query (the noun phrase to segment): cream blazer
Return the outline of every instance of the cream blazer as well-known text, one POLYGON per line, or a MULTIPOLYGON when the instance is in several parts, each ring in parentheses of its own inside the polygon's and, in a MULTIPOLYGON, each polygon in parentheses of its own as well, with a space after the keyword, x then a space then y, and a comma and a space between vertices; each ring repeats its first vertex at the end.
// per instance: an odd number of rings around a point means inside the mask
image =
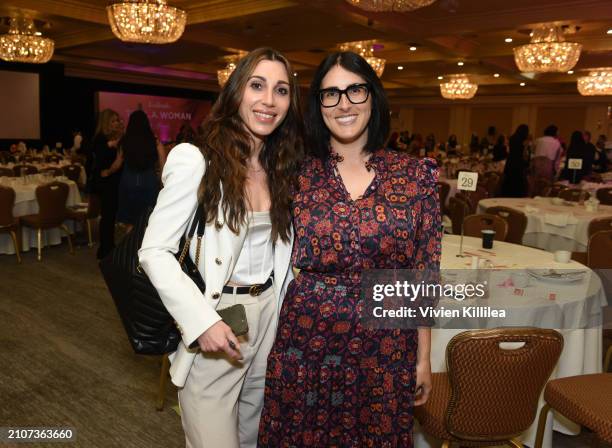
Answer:
MULTIPOLYGON (((206 291, 203 295, 195 284, 181 269, 174 255, 178 250, 181 237, 185 235, 194 216, 197 205, 197 191, 205 170, 205 161, 199 149, 191 144, 184 143, 176 146, 169 154, 162 175, 163 188, 160 192, 154 211, 151 215, 139 254, 140 264, 157 290, 164 304, 177 323, 182 339, 176 352, 170 355, 171 367, 170 372, 173 383, 180 387, 184 385, 199 349, 188 349, 189 345, 210 327, 221 319, 215 310, 221 296, 223 286, 228 282, 246 237, 246 226, 242 227, 237 235, 224 224, 223 214, 220 207, 217 222, 206 224, 198 268, 206 284, 206 291)), ((274 292, 280 308, 286 287, 293 276, 290 268, 291 244, 277 241, 274 252, 274 292)), ((196 243, 190 245, 190 257, 195 260, 196 243)))

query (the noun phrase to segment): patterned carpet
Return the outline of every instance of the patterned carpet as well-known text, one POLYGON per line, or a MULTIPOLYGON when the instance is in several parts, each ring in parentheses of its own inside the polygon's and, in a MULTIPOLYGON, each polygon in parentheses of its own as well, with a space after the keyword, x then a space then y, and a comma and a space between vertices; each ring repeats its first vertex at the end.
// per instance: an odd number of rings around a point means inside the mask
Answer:
MULTIPOLYGON (((69 255, 66 243, 61 246, 44 249, 42 262, 36 262, 35 251, 25 253, 20 266, 12 256, 0 255, 0 353, 2 361, 0 372, 0 427, 13 426, 38 427, 43 426, 75 428, 77 435, 76 443, 56 444, 52 446, 120 448, 176 448, 185 446, 179 415, 171 408, 177 404, 174 386, 168 385, 166 406, 161 413, 154 409, 160 365, 160 359, 133 355, 113 305, 97 269, 94 249, 77 247, 75 256, 69 255)), ((554 448, 585 448, 591 446, 589 434, 573 438, 555 433, 554 448)), ((37 444, 20 444, 15 446, 49 446, 48 442, 37 444)))

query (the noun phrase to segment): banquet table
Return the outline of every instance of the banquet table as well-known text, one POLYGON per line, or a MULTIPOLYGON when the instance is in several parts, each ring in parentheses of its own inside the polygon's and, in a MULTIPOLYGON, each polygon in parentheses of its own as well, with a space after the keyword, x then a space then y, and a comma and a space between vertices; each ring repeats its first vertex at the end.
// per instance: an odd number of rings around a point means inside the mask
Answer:
POLYGON ((588 191, 594 197, 599 189, 612 188, 612 179, 607 181, 601 182, 596 182, 582 181, 578 184, 572 184, 566 180, 557 182, 558 184, 562 184, 567 186, 570 188, 579 188, 588 191))
MULTIPOLYGON (((39 172, 45 169, 50 168, 62 168, 68 166, 72 164, 71 160, 67 159, 62 159, 57 163, 52 163, 30 162, 24 164, 35 166, 39 172)), ((79 164, 75 164, 80 167, 79 184, 85 185, 87 178, 85 168, 79 164)), ((0 168, 1 167, 12 169, 15 163, 11 163, 5 164, 0 164, 0 168)))
POLYGON ((594 218, 612 217, 612 206, 600 205, 597 211, 593 212, 587 211, 585 207, 575 202, 571 202, 561 205, 551 203, 552 198, 537 198, 490 198, 479 201, 478 206, 478 212, 483 214, 488 207, 497 206, 503 206, 518 210, 526 214, 527 218, 527 225, 523 239, 523 244, 549 251, 562 250, 586 252, 588 241, 588 225, 594 218))
MULTIPOLYGON (((495 241, 492 250, 483 250, 480 238, 464 237, 463 253, 469 257, 459 258, 460 237, 456 235, 445 235, 442 242, 442 254, 441 267, 443 271, 457 269, 469 269, 472 255, 489 262, 493 275, 510 278, 510 273, 529 268, 574 269, 585 271, 585 280, 571 285, 547 284, 531 279, 521 295, 514 295, 515 288, 510 284, 507 295, 502 292, 491 296, 491 308, 500 305, 509 310, 519 310, 522 322, 504 322, 497 318, 484 319, 483 328, 492 328, 507 325, 526 325, 547 328, 556 328, 564 336, 564 348, 550 379, 601 372, 602 334, 601 324, 584 314, 601 313, 601 307, 607 305, 600 279, 586 267, 576 262, 562 263, 555 262, 551 253, 533 248, 495 241), (540 294, 542 287, 548 290, 558 290, 555 301, 540 294), (559 321, 558 317, 564 314, 574 317, 573 322, 559 321), (558 313, 558 309, 564 309, 567 313, 558 313)), ((464 329, 448 328, 432 328, 431 363, 433 372, 446 372, 445 353, 447 343, 464 329)), ((548 415, 543 447, 552 448, 552 429, 569 434, 576 434, 580 427, 554 412, 548 415)), ((414 435, 415 447, 420 448, 439 446, 440 442, 430 438, 421 432, 417 424, 414 435)), ((524 444, 534 447, 539 411, 533 424, 520 438, 524 444)), ((539 410, 545 404, 540 396, 539 410)), ((497 281, 498 288, 505 288, 497 281)))
MULTIPOLYGON (((0 178, 0 185, 13 188, 16 194, 15 203, 13 209, 13 215, 16 217, 38 213, 39 209, 38 203, 35 196, 35 191, 37 187, 47 181, 41 174, 26 177, 26 183, 23 178, 0 178)), ((54 179, 68 184, 69 188, 69 192, 66 204, 68 207, 77 205, 81 203, 81 196, 77 184, 62 176, 54 179)), ((22 251, 27 251, 33 248, 37 247, 37 242, 36 231, 21 225, 22 251)), ((43 231, 43 235, 42 242, 43 246, 61 244, 62 231, 58 228, 54 228, 43 231)), ((2 233, 0 236, 0 254, 14 254, 15 252, 12 240, 8 234, 2 233)), ((67 221, 64 223, 72 233, 74 230, 74 225, 73 221, 67 221)))

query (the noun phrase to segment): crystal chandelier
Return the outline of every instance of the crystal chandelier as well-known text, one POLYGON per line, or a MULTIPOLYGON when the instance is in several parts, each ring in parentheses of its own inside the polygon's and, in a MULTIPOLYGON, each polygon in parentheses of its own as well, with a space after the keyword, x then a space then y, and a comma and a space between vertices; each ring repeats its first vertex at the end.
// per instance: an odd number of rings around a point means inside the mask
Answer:
POLYGON ((174 42, 180 38, 184 31, 187 16, 185 11, 172 6, 167 5, 166 0, 126 0, 107 6, 107 15, 113 32, 120 40, 128 42, 163 44, 174 42))
POLYGON ((477 84, 471 82, 466 74, 453 74, 448 76, 450 77, 450 81, 440 84, 440 89, 442 97, 449 99, 470 99, 474 97, 478 88, 477 84))
POLYGON ((591 70, 588 76, 578 78, 577 85, 580 94, 584 96, 607 95, 612 95, 612 67, 607 67, 605 68, 600 68, 591 70))
POLYGON ((374 41, 356 41, 354 42, 348 42, 340 45, 340 51, 351 51, 358 54, 363 57, 374 70, 379 78, 382 76, 385 68, 386 60, 382 58, 374 57, 374 41))
POLYGON ((565 42, 561 27, 549 24, 533 30, 530 44, 520 46, 513 49, 516 63, 520 71, 525 72, 565 72, 573 68, 577 63, 581 53, 582 45, 574 42, 565 42))
POLYGON ((0 58, 6 61, 13 62, 40 63, 47 63, 51 58, 54 51, 54 41, 48 38, 42 37, 40 32, 37 31, 33 20, 26 18, 11 18, 8 34, 0 35, 0 58))
POLYGON ((228 80, 233 71, 235 70, 240 59, 241 59, 248 53, 245 51, 241 51, 237 54, 224 57, 227 62, 226 67, 217 71, 217 77, 219 86, 223 87, 228 80))
POLYGON ((391 11, 400 12, 412 11, 430 5, 436 1, 434 0, 345 0, 349 3, 366 11, 379 12, 391 11))

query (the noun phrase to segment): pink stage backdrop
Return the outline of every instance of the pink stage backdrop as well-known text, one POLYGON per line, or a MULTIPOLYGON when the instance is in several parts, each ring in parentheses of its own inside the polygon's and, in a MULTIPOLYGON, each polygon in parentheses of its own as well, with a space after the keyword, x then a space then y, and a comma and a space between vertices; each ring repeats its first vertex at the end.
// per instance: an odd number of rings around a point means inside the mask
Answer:
POLYGON ((147 113, 154 133, 163 142, 169 142, 174 140, 184 122, 189 122, 195 131, 211 109, 212 103, 206 100, 196 100, 180 98, 106 92, 98 92, 98 112, 107 108, 115 110, 122 118, 127 127, 129 115, 136 110, 142 110, 147 113))

